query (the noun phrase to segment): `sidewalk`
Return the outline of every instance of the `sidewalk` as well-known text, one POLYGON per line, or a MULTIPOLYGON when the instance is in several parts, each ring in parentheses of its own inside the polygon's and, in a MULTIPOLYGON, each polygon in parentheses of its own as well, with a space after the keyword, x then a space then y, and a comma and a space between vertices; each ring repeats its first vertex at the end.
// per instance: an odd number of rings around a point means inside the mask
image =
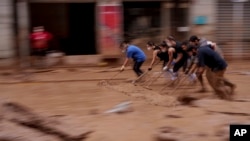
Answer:
MULTIPOLYGON (((119 67, 86 67, 88 68, 82 67, 68 68, 64 67, 64 68, 42 69, 29 69, 22 72, 18 72, 13 70, 1 70, 0 73, 0 84, 7 84, 28 83, 50 83, 69 82, 74 82, 99 81, 107 79, 108 79, 116 73, 119 72, 119 67)), ((119 80, 123 80, 127 79, 127 75, 132 72, 130 68, 129 68, 116 78, 114 79, 119 80)))

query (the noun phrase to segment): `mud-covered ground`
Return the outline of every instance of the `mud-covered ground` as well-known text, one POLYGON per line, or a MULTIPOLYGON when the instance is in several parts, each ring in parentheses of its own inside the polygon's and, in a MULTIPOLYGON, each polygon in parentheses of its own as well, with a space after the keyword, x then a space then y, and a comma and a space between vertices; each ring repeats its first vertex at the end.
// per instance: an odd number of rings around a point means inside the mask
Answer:
MULTIPOLYGON (((27 71, 26 75, 18 75, 9 70, 2 70, 0 78, 0 103, 1 101, 0 139, 9 137, 9 140, 54 141, 66 139, 55 134, 51 134, 45 131, 29 126, 23 123, 35 123, 55 128, 66 134, 76 136, 87 131, 92 131, 86 140, 89 141, 152 141, 163 136, 167 138, 175 138, 172 140, 187 141, 198 141, 202 140, 211 141, 218 141, 227 140, 229 134, 228 129, 230 124, 238 123, 241 124, 250 124, 250 96, 249 98, 250 66, 245 62, 230 62, 226 77, 237 85, 234 101, 219 100, 214 94, 208 85, 208 92, 204 93, 196 93, 195 91, 199 88, 199 84, 194 85, 186 84, 173 91, 174 87, 166 87, 163 91, 162 89, 168 82, 164 78, 160 78, 151 85, 150 89, 146 89, 138 85, 134 86, 129 82, 135 78, 135 75, 130 68, 111 79, 108 84, 101 80, 107 80, 113 77, 117 72, 118 68, 101 67, 95 68, 59 68, 35 71, 31 70, 27 71), (30 117, 23 111, 13 109, 8 102, 24 106, 39 116, 46 121, 41 124, 37 121, 31 122, 34 117, 30 117), (106 114, 105 112, 111 109, 116 105, 125 101, 132 102, 128 110, 123 113, 112 113, 106 114), (200 98, 187 105, 182 105, 176 98, 182 95, 188 95, 200 98), (171 133, 164 133, 158 134, 163 130, 171 133), (163 129, 161 127, 167 127, 163 129)), ((160 71, 160 65, 156 68, 154 68, 151 74, 157 76, 160 71)), ((142 68, 146 69, 146 65, 142 68)))

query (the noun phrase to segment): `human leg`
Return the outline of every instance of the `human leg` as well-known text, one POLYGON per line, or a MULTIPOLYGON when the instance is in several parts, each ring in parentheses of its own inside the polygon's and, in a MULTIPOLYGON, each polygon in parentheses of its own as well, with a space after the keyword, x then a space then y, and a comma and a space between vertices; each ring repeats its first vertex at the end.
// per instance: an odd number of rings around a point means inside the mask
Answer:
POLYGON ((206 67, 206 77, 209 84, 212 88, 214 91, 215 89, 215 80, 214 75, 210 68, 206 67))
POLYGON ((225 81, 224 77, 225 69, 224 70, 220 70, 212 73, 213 74, 214 82, 215 82, 214 85, 214 90, 216 94, 217 95, 221 98, 224 99, 230 99, 230 96, 231 92, 228 92, 226 86, 228 85, 225 85, 225 81))
POLYGON ((196 74, 197 78, 201 85, 201 89, 196 92, 206 92, 206 88, 204 84, 204 80, 202 75, 203 75, 203 73, 201 74, 196 74))
POLYGON ((179 69, 186 63, 182 60, 174 64, 173 71, 173 75, 171 79, 174 80, 176 80, 178 76, 178 73, 179 69))
POLYGON ((134 64, 133 69, 137 76, 141 76, 139 75, 143 74, 143 72, 140 68, 144 62, 142 61, 143 62, 139 62, 135 61, 134 64))
POLYGON ((226 69, 225 69, 222 76, 222 80, 224 83, 224 85, 230 87, 231 90, 230 93, 232 96, 234 93, 234 91, 236 87, 237 86, 230 81, 224 77, 224 76, 226 69))

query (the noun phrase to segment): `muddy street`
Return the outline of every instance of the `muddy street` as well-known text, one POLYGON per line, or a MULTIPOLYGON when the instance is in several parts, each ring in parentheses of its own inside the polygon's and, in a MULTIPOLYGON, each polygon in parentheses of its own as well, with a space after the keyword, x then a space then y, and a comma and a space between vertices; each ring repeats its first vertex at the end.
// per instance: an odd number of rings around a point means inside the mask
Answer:
MULTIPOLYGON (((9 102, 18 104, 26 107, 45 119, 54 123, 45 125, 53 126, 56 122, 55 128, 66 134, 77 133, 77 135, 91 131, 87 138, 81 140, 94 141, 147 141, 160 140, 165 137, 180 141, 198 141, 206 139, 206 141, 218 141, 227 140, 229 136, 229 124, 237 123, 242 124, 250 124, 250 113, 248 107, 250 107, 250 98, 248 93, 250 90, 249 83, 250 76, 249 74, 250 66, 242 65, 243 63, 231 62, 226 75, 228 79, 237 84, 235 99, 234 101, 229 101, 221 100, 214 96, 211 87, 207 93, 194 93, 199 87, 198 83, 194 88, 180 88, 174 93, 168 94, 173 88, 169 87, 165 89, 165 93, 158 93, 165 83, 165 79, 161 78, 150 86, 153 89, 145 89, 138 85, 134 86, 129 82, 135 78, 135 76, 132 70, 127 70, 117 76, 107 85, 98 85, 99 81, 109 79, 116 73, 117 69, 105 67, 95 68, 57 68, 42 72, 30 71, 26 77, 27 81, 21 82, 20 77, 14 74, 6 75, 6 71, 2 71, 0 76, 1 104, 1 122, 0 139, 8 135, 11 140, 35 140, 34 137, 43 141, 55 141, 63 139, 53 134, 49 134, 35 129, 19 125, 10 120, 16 110, 11 110, 4 105, 9 102), (127 111, 120 113, 104 113, 117 105, 127 101, 131 102, 127 111), (177 96, 186 94, 191 95, 198 95, 200 98, 193 101, 187 105, 184 105, 177 100, 177 96), (172 134, 164 135, 162 127, 172 134), (14 129, 16 134, 12 138, 14 129), (5 121, 9 121, 8 125, 5 121)), ((27 114, 22 112, 18 115, 14 116, 16 120, 26 117, 21 115, 27 114)))

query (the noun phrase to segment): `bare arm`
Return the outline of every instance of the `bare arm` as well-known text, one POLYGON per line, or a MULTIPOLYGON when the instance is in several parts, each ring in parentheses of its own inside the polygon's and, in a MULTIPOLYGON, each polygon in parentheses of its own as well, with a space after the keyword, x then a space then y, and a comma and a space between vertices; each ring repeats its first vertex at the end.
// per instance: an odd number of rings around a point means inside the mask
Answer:
POLYGON ((195 73, 196 69, 197 71, 198 65, 198 59, 196 55, 194 58, 191 58, 191 64, 192 64, 189 68, 189 69, 188 73, 191 74, 191 73, 195 73))
POLYGON ((154 52, 153 50, 153 55, 151 63, 149 67, 150 68, 152 68, 153 64, 154 65, 157 55, 157 54, 159 51, 160 50, 155 50, 154 52))
POLYGON ((123 66, 125 67, 127 64, 129 60, 129 58, 126 58, 124 61, 123 66))
POLYGON ((189 74, 194 73, 195 73, 195 72, 197 68, 197 64, 194 63, 191 67, 189 71, 189 74))
POLYGON ((173 62, 173 54, 175 50, 173 49, 175 48, 169 48, 168 50, 169 60, 167 64, 165 65, 169 68, 171 65, 172 60, 173 62))

